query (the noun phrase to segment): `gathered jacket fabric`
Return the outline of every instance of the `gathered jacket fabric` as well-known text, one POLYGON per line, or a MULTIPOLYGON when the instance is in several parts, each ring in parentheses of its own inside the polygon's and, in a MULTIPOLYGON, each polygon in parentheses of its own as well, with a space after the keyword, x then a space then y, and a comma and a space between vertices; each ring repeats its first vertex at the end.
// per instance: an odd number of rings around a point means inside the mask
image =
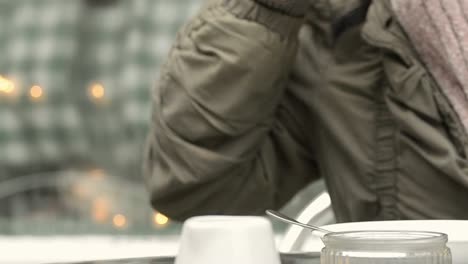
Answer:
POLYGON ((403 26, 392 0, 311 0, 305 17, 295 16, 250 0, 212 0, 180 31, 153 93, 154 108, 145 161, 145 178, 154 208, 175 219, 205 214, 262 214, 266 208, 279 208, 310 182, 321 177, 326 180, 337 222, 352 221, 408 219, 468 219, 468 183, 467 134, 453 101, 422 54, 410 36, 412 32, 403 26))

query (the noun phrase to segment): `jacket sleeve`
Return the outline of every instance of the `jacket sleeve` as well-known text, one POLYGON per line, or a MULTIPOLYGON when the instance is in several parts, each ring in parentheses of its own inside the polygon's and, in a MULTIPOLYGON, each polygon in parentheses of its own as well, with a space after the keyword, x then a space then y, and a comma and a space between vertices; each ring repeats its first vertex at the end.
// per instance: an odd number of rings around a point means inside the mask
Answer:
POLYGON ((266 208, 279 208, 316 176, 313 158, 305 147, 298 124, 290 110, 293 105, 287 98, 286 94, 289 72, 295 58, 297 47, 297 32, 303 20, 299 17, 289 16, 249 0, 219 1, 215 0, 208 3, 202 10, 179 34, 161 74, 160 79, 153 93, 153 105, 152 124, 147 145, 145 165, 145 180, 151 194, 151 203, 154 208, 174 219, 182 220, 195 215, 218 214, 262 214, 266 208))

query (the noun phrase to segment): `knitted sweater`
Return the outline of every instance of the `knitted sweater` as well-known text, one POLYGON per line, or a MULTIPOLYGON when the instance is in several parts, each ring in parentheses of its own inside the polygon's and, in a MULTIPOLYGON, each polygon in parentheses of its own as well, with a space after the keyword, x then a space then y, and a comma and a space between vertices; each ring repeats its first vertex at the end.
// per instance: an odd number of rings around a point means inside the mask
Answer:
POLYGON ((405 30, 414 44, 415 48, 421 57, 426 66, 437 82, 457 113, 466 130, 468 130, 468 0, 392 0, 393 7, 402 26, 405 30))

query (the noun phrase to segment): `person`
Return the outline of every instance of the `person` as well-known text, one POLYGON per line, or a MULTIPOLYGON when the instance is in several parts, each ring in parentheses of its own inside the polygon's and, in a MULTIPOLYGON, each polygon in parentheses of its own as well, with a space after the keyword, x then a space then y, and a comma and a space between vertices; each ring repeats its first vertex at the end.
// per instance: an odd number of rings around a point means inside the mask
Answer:
POLYGON ((416 0, 213 0, 206 2, 199 14, 181 30, 171 51, 154 92, 154 108, 144 168, 146 181, 154 208, 175 219, 182 220, 195 215, 214 214, 263 214, 265 209, 280 208, 295 194, 309 183, 321 177, 325 178, 337 222, 408 219, 468 219, 467 100, 467 31, 468 6, 465 1, 416 0))

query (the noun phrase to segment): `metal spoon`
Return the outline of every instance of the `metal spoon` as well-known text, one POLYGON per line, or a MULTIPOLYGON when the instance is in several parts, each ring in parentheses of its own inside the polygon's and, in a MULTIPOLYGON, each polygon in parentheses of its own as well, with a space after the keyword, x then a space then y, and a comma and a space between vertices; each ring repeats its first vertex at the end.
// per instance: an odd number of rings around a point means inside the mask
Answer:
POLYGON ((331 231, 315 226, 298 222, 298 221, 279 212, 272 210, 266 210, 266 214, 267 214, 283 222, 291 224, 296 225, 322 233, 324 235, 328 233, 331 233, 331 231))

